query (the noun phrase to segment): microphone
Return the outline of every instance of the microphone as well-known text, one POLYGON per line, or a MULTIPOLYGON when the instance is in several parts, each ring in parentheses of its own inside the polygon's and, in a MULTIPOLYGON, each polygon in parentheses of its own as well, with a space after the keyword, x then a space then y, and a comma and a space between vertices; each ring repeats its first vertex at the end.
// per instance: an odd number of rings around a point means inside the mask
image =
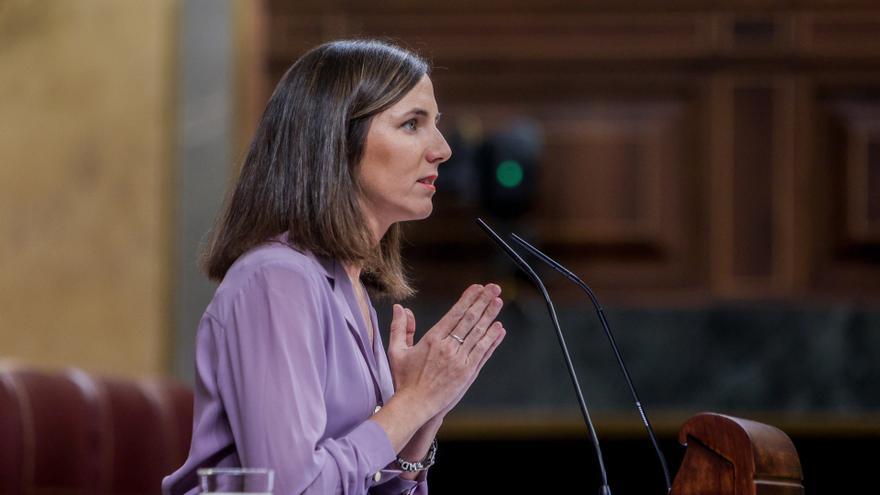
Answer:
POLYGON ((575 390, 582 415, 591 437, 598 461, 602 484, 600 490, 600 495, 611 495, 603 456, 596 432, 589 414, 559 323, 558 318, 548 292, 540 278, 532 268, 492 229, 481 219, 477 217, 476 221, 481 228, 488 234, 529 278, 536 286, 544 298, 563 353, 568 370, 575 390))
POLYGON ((591 289, 580 278, 544 253, 517 235, 511 233, 511 238, 522 247, 570 280, 586 292, 595 308, 605 334, 608 339, 618 363, 619 367, 623 374, 641 418, 661 465, 665 479, 668 494, 671 490, 671 479, 665 458, 655 436, 653 429, 642 405, 621 354, 609 326, 602 307, 591 289))

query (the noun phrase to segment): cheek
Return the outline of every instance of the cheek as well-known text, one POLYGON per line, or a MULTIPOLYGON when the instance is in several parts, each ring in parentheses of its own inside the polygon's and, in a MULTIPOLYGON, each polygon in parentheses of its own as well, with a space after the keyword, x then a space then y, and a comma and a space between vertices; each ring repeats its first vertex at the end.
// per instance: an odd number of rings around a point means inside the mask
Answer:
POLYGON ((374 144, 368 147, 368 151, 370 158, 370 163, 375 170, 380 171, 388 168, 393 161, 393 146, 390 146, 385 139, 374 140, 374 144))
POLYGON ((381 183, 387 157, 387 152, 381 147, 375 145, 372 140, 368 140, 363 153, 358 169, 358 180, 361 187, 369 194, 381 183))
POLYGON ((363 161, 361 175, 363 180, 373 188, 383 190, 400 188, 410 184, 413 173, 413 164, 418 162, 412 158, 413 153, 404 147, 389 145, 377 145, 370 150, 369 159, 363 161))

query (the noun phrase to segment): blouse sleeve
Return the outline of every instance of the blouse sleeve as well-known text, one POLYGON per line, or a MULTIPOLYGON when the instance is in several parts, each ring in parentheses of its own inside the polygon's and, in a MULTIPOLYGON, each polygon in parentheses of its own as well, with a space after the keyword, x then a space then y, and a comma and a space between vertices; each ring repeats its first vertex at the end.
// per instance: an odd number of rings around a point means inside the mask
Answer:
POLYGON ((387 469, 383 471, 383 478, 390 480, 374 487, 368 492, 372 495, 397 495, 401 494, 410 495, 428 495, 427 471, 423 471, 415 480, 409 480, 398 477, 401 471, 396 469, 387 469))
POLYGON ((229 308, 227 321, 221 322, 223 336, 217 339, 225 349, 225 363, 221 360, 218 372, 219 393, 228 417, 241 465, 249 467, 268 467, 275 470, 275 495, 342 493, 347 494, 365 494, 373 483, 373 475, 395 459, 395 453, 385 431, 373 420, 366 420, 345 435, 335 438, 322 438, 328 420, 323 391, 328 367, 324 341, 320 303, 316 291, 317 276, 297 266, 273 265, 262 267, 234 297, 229 308))

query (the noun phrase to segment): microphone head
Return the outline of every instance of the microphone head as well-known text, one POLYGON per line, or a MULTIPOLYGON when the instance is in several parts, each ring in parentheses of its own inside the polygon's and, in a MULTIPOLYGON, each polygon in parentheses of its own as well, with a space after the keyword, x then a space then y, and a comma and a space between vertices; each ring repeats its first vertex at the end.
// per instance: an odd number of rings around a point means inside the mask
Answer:
POLYGON ((518 266, 520 268, 528 274, 532 275, 532 271, 529 266, 507 242, 506 242, 484 221, 478 217, 474 220, 486 233, 518 266))

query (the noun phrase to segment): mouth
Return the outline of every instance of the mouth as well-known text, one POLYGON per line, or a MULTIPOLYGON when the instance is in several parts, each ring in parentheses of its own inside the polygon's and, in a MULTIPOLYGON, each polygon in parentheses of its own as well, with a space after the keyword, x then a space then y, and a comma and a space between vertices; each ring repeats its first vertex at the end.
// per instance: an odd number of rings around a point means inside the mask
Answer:
POLYGON ((431 175, 424 177, 417 180, 417 182, 426 186, 432 189, 432 190, 436 190, 434 183, 436 180, 438 176, 436 175, 431 175))

